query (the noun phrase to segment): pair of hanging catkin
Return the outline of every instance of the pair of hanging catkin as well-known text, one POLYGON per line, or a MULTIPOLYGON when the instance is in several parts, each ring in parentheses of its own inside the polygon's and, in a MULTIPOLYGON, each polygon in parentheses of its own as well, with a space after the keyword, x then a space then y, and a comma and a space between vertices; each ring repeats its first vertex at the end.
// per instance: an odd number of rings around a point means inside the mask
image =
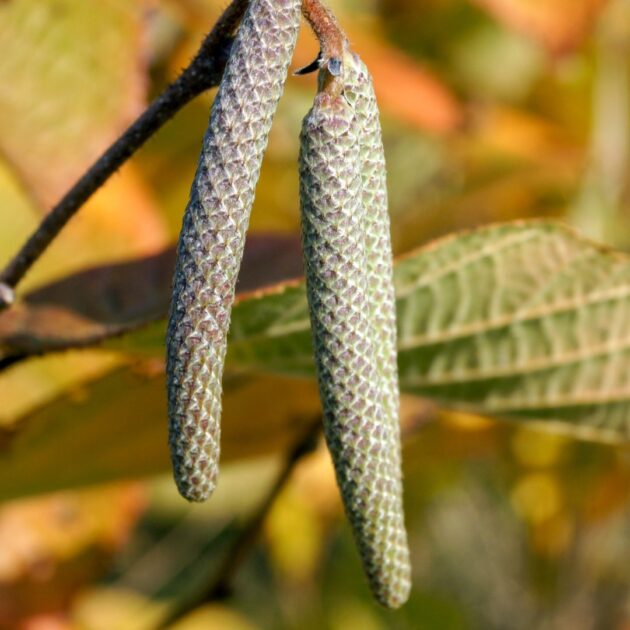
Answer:
MULTIPOLYGON (((301 130, 300 188, 304 258, 318 379, 324 414, 324 430, 344 502, 371 589, 380 604, 396 608, 406 601, 410 587, 410 567, 402 504, 395 315, 384 160, 378 111, 369 73, 362 62, 346 48, 342 58, 322 61, 320 90, 301 130)), ((170 443, 175 479, 181 494, 189 500, 203 501, 214 491, 218 473, 222 376, 231 308, 255 188, 276 104, 281 94, 299 28, 300 0, 251 0, 236 37, 213 107, 180 236, 167 338, 167 369, 170 443)))

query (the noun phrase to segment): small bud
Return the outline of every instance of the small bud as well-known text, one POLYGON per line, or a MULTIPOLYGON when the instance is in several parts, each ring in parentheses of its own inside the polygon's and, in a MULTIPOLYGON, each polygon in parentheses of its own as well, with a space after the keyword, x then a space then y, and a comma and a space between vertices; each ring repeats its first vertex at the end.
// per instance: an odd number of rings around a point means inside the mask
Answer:
POLYGON ((340 59, 336 58, 331 58, 328 62, 327 66, 329 71, 332 76, 336 77, 340 77, 342 72, 342 63, 340 59))

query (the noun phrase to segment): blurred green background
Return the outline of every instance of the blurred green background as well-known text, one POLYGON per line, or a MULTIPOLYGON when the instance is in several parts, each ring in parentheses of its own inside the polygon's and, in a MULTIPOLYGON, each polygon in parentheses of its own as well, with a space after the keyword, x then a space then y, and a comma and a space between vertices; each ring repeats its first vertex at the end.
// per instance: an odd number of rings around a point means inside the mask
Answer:
MULTIPOLYGON (((519 424, 500 423, 467 413, 443 411, 422 398, 403 398, 405 496, 415 585, 410 602, 398 612, 385 612, 371 601, 344 517, 328 456, 322 444, 300 462, 263 523, 260 539, 234 578, 231 597, 203 605, 175 623, 174 628, 385 629, 630 629, 630 462, 625 447, 577 440, 519 424)), ((143 630, 157 627, 168 611, 195 600, 216 571, 240 528, 268 493, 289 445, 319 409, 314 381, 257 375, 226 385, 228 437, 220 487, 208 505, 191 507, 178 497, 166 469, 166 412, 147 382, 163 371, 162 359, 126 351, 124 346, 72 351, 18 362, 0 372, 0 498, 8 499, 0 505, 0 628, 35 630, 143 630), (80 457, 60 459, 60 443, 71 449, 81 427, 80 457), (30 429, 31 460, 19 449, 22 432, 30 429), (98 427, 116 427, 107 442, 98 427), (104 479, 119 479, 107 486, 89 484, 104 479)), ((590 238, 622 250, 629 248, 630 2, 626 0, 336 0, 330 3, 372 72, 381 108, 388 172, 394 249, 401 255, 455 230, 522 218, 559 217, 590 238)), ((211 0, 3 0, 0 9, 0 261, 4 265, 57 198, 188 62, 225 3, 211 0)), ((31 291, 86 268, 157 254, 176 240, 213 94, 200 96, 161 131, 86 205, 27 277, 23 287, 31 291)), ((314 95, 314 77, 290 77, 274 125, 251 220, 251 234, 286 238, 299 232, 297 161, 299 127, 314 95)), ((303 27, 293 67, 307 64, 317 53, 316 40, 303 27)), ((12 323, 0 320, 0 349, 12 323)), ((295 267, 265 254, 291 276, 295 267)), ((46 332, 46 320, 26 323, 46 332)))

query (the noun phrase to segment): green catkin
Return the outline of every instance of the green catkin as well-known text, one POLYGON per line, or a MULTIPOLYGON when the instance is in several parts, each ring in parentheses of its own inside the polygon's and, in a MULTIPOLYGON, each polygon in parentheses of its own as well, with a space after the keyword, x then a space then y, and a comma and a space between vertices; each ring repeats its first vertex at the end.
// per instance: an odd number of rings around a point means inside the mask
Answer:
POLYGON ((251 0, 238 31, 212 110, 180 235, 167 337, 167 384, 169 419, 169 441, 175 479, 180 492, 188 501, 206 500, 215 488, 218 474, 222 377, 231 310, 255 188, 275 109, 283 88, 299 29, 301 0, 251 0))
POLYGON ((400 457, 399 391, 397 361, 396 308, 393 275, 393 258, 391 242, 386 175, 386 167, 378 106, 370 75, 366 66, 355 53, 348 51, 344 59, 345 75, 345 96, 354 109, 361 131, 359 147, 362 165, 362 180, 363 202, 366 209, 365 218, 366 249, 371 318, 375 329, 375 349, 379 371, 383 384, 383 402, 388 420, 392 424, 395 441, 394 449, 400 457))
POLYGON ((318 379, 324 414, 324 432, 333 460, 343 500, 371 589, 379 603, 395 609, 407 600, 410 588, 410 566, 403 510, 398 434, 385 410, 383 387, 375 351, 378 342, 371 303, 372 290, 367 271, 366 211, 363 176, 366 153, 362 147, 361 118, 343 94, 336 95, 324 89, 317 96, 313 108, 304 120, 301 137, 300 166, 300 191, 302 215, 302 234, 309 306, 318 379))

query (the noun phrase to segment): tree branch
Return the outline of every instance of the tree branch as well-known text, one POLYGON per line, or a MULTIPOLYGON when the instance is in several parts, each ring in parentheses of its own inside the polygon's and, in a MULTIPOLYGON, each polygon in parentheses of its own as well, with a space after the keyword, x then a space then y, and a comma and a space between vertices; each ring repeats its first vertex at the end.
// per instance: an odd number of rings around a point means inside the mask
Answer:
POLYGON ((340 59, 348 42, 347 38, 332 11, 319 0, 303 0, 302 11, 303 15, 315 34, 320 44, 321 49, 322 63, 325 63, 334 58, 340 59))
POLYGON ((47 215, 11 261, 0 274, 0 310, 10 305, 14 299, 13 290, 36 261, 79 209, 108 178, 175 114, 195 97, 219 83, 228 57, 233 33, 247 6, 249 0, 233 0, 203 42, 197 54, 181 75, 160 94, 139 117, 97 160, 81 177, 47 215))
POLYGON ((227 552, 214 577, 206 589, 192 600, 172 611, 160 624, 159 628, 166 628, 196 608, 206 603, 227 598, 231 593, 233 579, 258 540, 260 532, 273 504, 286 484, 295 468, 302 458, 315 449, 322 425, 321 418, 319 417, 312 424, 287 455, 285 462, 276 479, 261 503, 243 527, 227 552))
POLYGON ((320 72, 319 79, 319 93, 326 92, 330 98, 336 98, 342 93, 344 88, 342 59, 349 46, 347 37, 341 28, 335 16, 321 0, 302 0, 302 13, 312 29, 320 43, 320 53, 314 62, 296 72, 296 74, 305 74, 319 70, 328 70, 324 73, 320 72))

